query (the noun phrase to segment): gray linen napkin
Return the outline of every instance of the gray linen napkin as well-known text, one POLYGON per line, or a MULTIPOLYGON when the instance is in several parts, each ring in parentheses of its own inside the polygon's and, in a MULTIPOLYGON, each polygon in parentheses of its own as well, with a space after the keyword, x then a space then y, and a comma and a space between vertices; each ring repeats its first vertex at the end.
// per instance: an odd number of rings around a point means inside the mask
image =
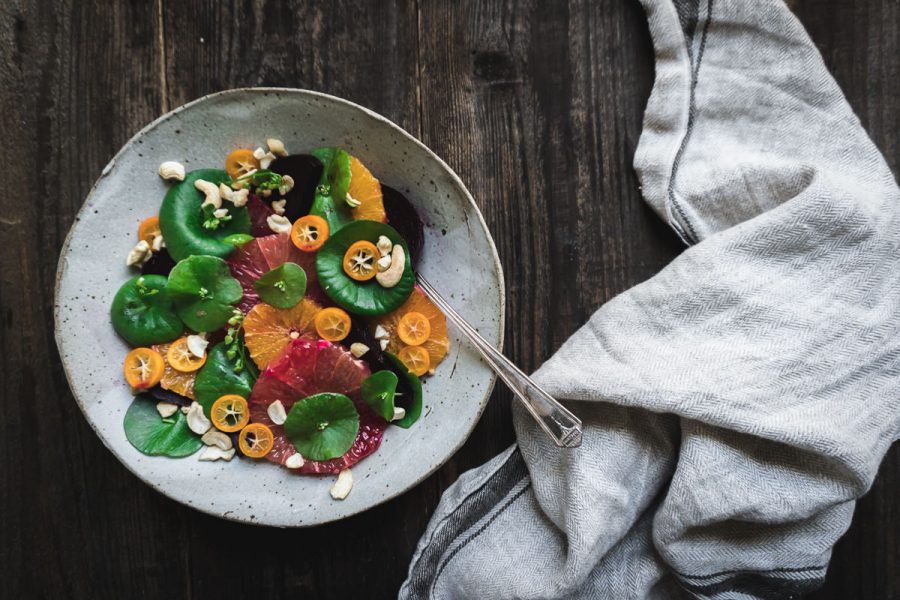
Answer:
POLYGON ((557 450, 521 409, 514 414, 518 444, 485 465, 467 473, 446 492, 414 556, 400 598, 793 598, 822 584, 833 544, 848 528, 856 499, 870 487, 879 463, 900 428, 900 191, 886 163, 860 126, 801 25, 781 2, 734 0, 643 0, 655 46, 656 79, 635 161, 647 201, 692 247, 654 278, 606 303, 536 374, 537 380, 581 416, 585 425, 584 445, 578 450, 557 450))

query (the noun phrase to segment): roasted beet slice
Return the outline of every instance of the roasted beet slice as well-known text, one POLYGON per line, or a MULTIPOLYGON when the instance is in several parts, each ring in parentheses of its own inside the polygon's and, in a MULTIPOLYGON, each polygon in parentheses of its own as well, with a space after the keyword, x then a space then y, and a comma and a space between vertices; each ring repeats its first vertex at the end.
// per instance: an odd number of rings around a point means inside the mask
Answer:
POLYGON ((157 275, 168 276, 175 264, 175 262, 165 247, 160 250, 153 253, 149 261, 141 267, 141 271, 142 275, 157 275))
POLYGON ((172 391, 164 389, 159 384, 149 389, 145 394, 152 397, 156 402, 165 402, 181 406, 190 406, 192 400, 186 397, 172 391))
POLYGON ((271 164, 270 169, 278 174, 291 176, 295 182, 292 190, 283 197, 287 199, 285 209, 285 216, 293 222, 309 213, 315 194, 315 190, 321 178, 324 168, 321 162, 314 156, 305 154, 295 154, 279 158, 271 164))
POLYGON ((424 244, 424 228, 423 223, 416 210, 406 197, 401 193, 393 188, 382 184, 383 200, 388 222, 406 241, 409 248, 414 267, 420 261, 424 244))

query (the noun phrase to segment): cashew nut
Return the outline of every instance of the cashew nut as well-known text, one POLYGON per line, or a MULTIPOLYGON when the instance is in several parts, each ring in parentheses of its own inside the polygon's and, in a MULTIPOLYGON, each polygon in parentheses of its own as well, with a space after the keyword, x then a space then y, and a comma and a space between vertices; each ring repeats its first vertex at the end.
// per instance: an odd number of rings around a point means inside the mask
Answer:
POLYGON ((283 425, 287 417, 285 409, 281 401, 280 400, 276 400, 267 407, 267 413, 272 422, 277 425, 283 425))
POLYGON ((379 272, 382 272, 388 269, 390 266, 392 258, 390 252, 380 257, 376 264, 379 272))
POLYGON ((374 337, 379 340, 384 339, 388 339, 389 335, 388 331, 381 325, 377 325, 374 333, 374 337))
POLYGON ((397 285, 400 281, 404 272, 406 261, 405 253, 403 247, 398 244, 394 244, 391 254, 391 263, 387 270, 377 273, 375 279, 382 287, 391 288, 397 285))
POLYGON ((230 461, 235 454, 235 449, 223 450, 217 446, 207 446, 199 457, 199 461, 213 461, 220 460, 230 461))
POLYGON ((149 244, 145 240, 141 240, 132 248, 127 257, 126 262, 126 266, 140 266, 149 261, 152 256, 152 251, 149 244))
POLYGON ((185 177, 185 167, 180 163, 173 161, 166 161, 161 164, 158 171, 160 177, 167 181, 183 181, 185 177))
POLYGON ((360 206, 361 202, 358 200, 352 197, 348 192, 346 196, 345 201, 351 208, 356 208, 360 206))
POLYGON ((360 342, 356 342, 351 344, 350 349, 351 354, 356 358, 360 358, 367 353, 371 349, 366 345, 360 342))
POLYGON ((267 152, 259 159, 260 163, 260 167, 263 169, 268 169, 271 164, 277 157, 273 154, 271 152, 267 152))
POLYGON ((221 208, 213 211, 213 216, 218 219, 222 219, 228 216, 229 212, 227 208, 221 208))
POLYGON ((249 198, 249 189, 238 189, 236 190, 224 184, 219 184, 219 190, 220 196, 224 199, 230 201, 236 207, 240 207, 245 206, 249 198))
POLYGON ((282 233, 287 233, 291 231, 292 225, 289 219, 281 215, 271 215, 267 217, 267 223, 271 231, 279 234, 282 233))
POLYGON ((268 138, 266 142, 270 152, 277 156, 288 156, 288 153, 282 141, 278 139, 272 138, 268 138))
POLYGON ((301 454, 296 453, 285 459, 284 466, 290 469, 296 469, 301 468, 304 464, 304 460, 301 454))
POLYGON ((406 410, 401 407, 394 407, 394 412, 393 416, 391 420, 396 421, 403 419, 406 414, 406 410))
POLYGON ((162 418, 166 418, 170 417, 176 413, 178 409, 178 405, 166 402, 160 402, 155 406, 158 412, 162 418))
POLYGON ((295 183, 293 178, 289 175, 282 175, 282 185, 278 188, 280 194, 284 195, 290 192, 294 187, 295 183))
POLYGON ((153 252, 159 252, 165 245, 164 238, 160 235, 156 235, 153 239, 151 244, 151 248, 153 252))
POLYGON ((224 433, 215 429, 211 429, 201 436, 201 441, 208 446, 215 446, 226 451, 232 449, 233 443, 230 437, 224 433))
POLYGON ((222 201, 218 185, 211 182, 200 179, 197 179, 194 183, 196 189, 205 195, 205 199, 201 206, 201 208, 207 205, 211 205, 216 209, 221 208, 222 201))
POLYGON ((263 148, 259 147, 254 150, 253 155, 257 160, 260 160, 265 156, 266 152, 263 148))
POLYGON ((330 489, 331 497, 337 500, 344 500, 349 494, 353 485, 353 479, 351 469, 342 469, 339 474, 337 480, 330 489))
POLYGON ((207 347, 209 343, 207 339, 206 340, 207 335, 205 332, 200 334, 195 334, 187 336, 186 344, 191 353, 198 358, 203 358, 206 352, 207 347))
POLYGON ((283 199, 281 200, 277 200, 272 202, 271 206, 277 215, 283 215, 285 212, 285 208, 287 200, 283 199))
POLYGON ((205 415, 202 406, 195 401, 190 406, 187 412, 187 422, 190 429, 195 433, 199 435, 205 434, 212 426, 211 422, 205 415))
POLYGON ((390 255, 393 245, 391 241, 387 236, 381 235, 377 241, 376 246, 381 256, 385 256, 390 255))

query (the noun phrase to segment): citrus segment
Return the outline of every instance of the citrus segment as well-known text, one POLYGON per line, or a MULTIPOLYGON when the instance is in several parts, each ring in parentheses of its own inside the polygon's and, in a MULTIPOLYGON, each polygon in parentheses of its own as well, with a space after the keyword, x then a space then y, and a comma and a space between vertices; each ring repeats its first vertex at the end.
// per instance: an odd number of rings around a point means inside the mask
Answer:
POLYGON ((337 474, 378 449, 387 423, 360 399, 360 385, 371 374, 367 364, 353 357, 349 351, 340 345, 325 341, 301 338, 291 342, 287 349, 269 364, 254 387, 249 403, 252 422, 268 425, 274 436, 273 448, 265 458, 277 464, 283 464, 298 452, 285 434, 283 426, 274 424, 267 413, 268 405, 280 400, 288 414, 295 402, 316 394, 327 392, 346 395, 352 400, 359 414, 359 430, 351 448, 341 457, 326 461, 305 460, 303 466, 291 471, 303 474, 337 474))
POLYGON ((165 371, 158 384, 164 389, 178 394, 191 400, 195 400, 194 385, 197 372, 182 372, 175 369, 168 361, 167 357, 170 344, 152 345, 152 349, 158 352, 164 358, 165 366, 165 371))
POLYGON ((322 310, 316 315, 314 323, 317 334, 322 338, 328 341, 334 342, 343 340, 349 335, 351 327, 351 319, 348 313, 340 308, 330 307, 322 310))
POLYGON ((361 204, 352 209, 351 214, 355 220, 370 220, 382 222, 386 222, 386 215, 383 202, 383 197, 380 183, 364 165, 356 158, 351 155, 350 160, 351 181, 348 190, 348 195, 361 204))
POLYGON ((126 356, 123 367, 124 374, 128 383, 133 389, 140 390, 148 389, 158 384, 164 374, 165 366, 164 359, 160 353, 150 348, 141 348, 130 351, 126 356))
POLYGON ((411 372, 418 376, 421 376, 428 372, 430 367, 430 358, 428 352, 420 346, 406 346, 400 350, 397 356, 411 372))
POLYGON ((190 373, 198 370, 206 363, 206 355, 199 357, 195 356, 189 349, 187 341, 187 337, 183 337, 169 344, 165 357, 167 366, 177 371, 184 373, 190 373))
POLYGON ((155 237, 160 236, 161 234, 159 216, 152 216, 142 221, 139 226, 138 235, 139 240, 144 241, 151 245, 155 237))
POLYGON ((269 362, 279 354, 291 341, 307 333, 312 333, 315 329, 314 320, 321 307, 314 301, 306 298, 290 309, 277 309, 265 303, 259 303, 250 310, 244 321, 244 342, 252 358, 261 371, 265 369, 269 362))
POLYGON ((424 348, 428 352, 429 358, 429 372, 433 372, 436 367, 445 357, 449 349, 449 340, 447 330, 446 318, 440 310, 417 286, 406 301, 396 310, 386 315, 372 320, 371 327, 372 332, 380 325, 388 332, 388 345, 386 350, 397 355, 403 347, 410 344, 404 341, 399 334, 400 324, 406 314, 417 313, 423 316, 428 320, 430 331, 427 337, 418 347, 424 348))
POLYGON ((243 428, 239 435, 239 446, 244 455, 253 458, 261 458, 265 456, 272 450, 274 440, 273 433, 270 428, 263 424, 257 423, 253 423, 243 428))
POLYGON ((215 401, 210 409, 210 418, 214 426, 221 431, 228 433, 238 431, 245 427, 249 421, 250 415, 247 401, 241 396, 234 394, 228 394, 221 397, 215 401))

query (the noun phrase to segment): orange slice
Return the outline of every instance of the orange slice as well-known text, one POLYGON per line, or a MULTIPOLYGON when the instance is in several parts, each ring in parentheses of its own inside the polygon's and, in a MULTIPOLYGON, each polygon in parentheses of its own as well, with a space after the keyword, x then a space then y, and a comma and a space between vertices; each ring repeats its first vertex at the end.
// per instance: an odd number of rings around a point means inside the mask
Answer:
POLYGON ((165 365, 165 370, 159 384, 162 388, 173 392, 193 400, 195 399, 194 388, 194 384, 197 372, 182 372, 177 370, 170 365, 167 358, 169 349, 171 344, 152 345, 153 349, 161 354, 164 359, 165 365))
POLYGON ((445 357, 449 349, 449 343, 446 320, 445 316, 435 304, 428 299, 417 286, 408 299, 396 310, 388 314, 371 320, 371 328, 373 332, 379 324, 389 333, 387 351, 397 355, 403 347, 408 344, 401 339, 399 333, 401 320, 409 313, 418 313, 427 319, 430 327, 430 331, 427 337, 418 347, 424 348, 428 352, 429 358, 428 372, 432 373, 437 366, 445 357))
POLYGON ((306 333, 314 332, 314 318, 321 308, 317 303, 305 297, 296 305, 289 309, 277 309, 265 303, 259 303, 250 310, 244 321, 244 342, 257 366, 262 370, 293 340, 306 333))
POLYGON ((352 209, 351 214, 355 220, 371 220, 381 222, 386 222, 386 214, 383 202, 383 196, 380 183, 364 165, 356 157, 350 156, 351 179, 348 192, 351 197, 361 203, 358 207, 352 209))

